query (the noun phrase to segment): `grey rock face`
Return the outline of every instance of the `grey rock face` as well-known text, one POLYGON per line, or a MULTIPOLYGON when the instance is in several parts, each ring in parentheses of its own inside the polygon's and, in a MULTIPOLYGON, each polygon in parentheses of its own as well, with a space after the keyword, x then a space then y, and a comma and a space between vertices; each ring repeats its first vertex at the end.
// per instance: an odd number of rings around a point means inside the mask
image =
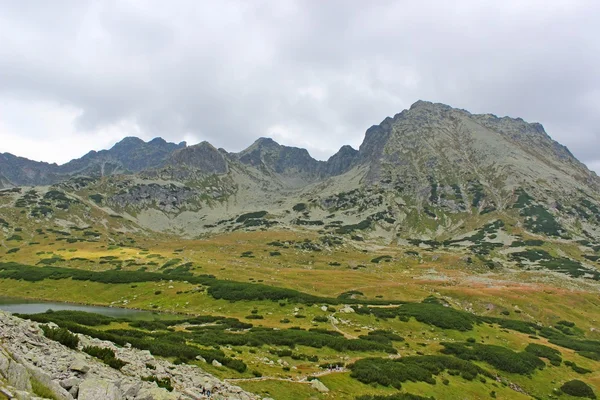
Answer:
POLYGON ((355 165, 358 160, 359 151, 352 148, 351 146, 345 145, 335 154, 329 158, 324 168, 326 176, 336 176, 348 171, 351 167, 355 165))
POLYGON ((207 142, 202 142, 202 143, 179 150, 173 153, 168 161, 168 165, 172 167, 181 168, 186 167, 196 169, 206 174, 225 174, 228 170, 228 164, 223 154, 213 146, 207 142))
POLYGON ((7 379, 9 384, 13 386, 19 390, 31 391, 32 385, 31 387, 30 376, 26 368, 22 365, 18 363, 11 359, 8 369, 7 374, 7 379))
POLYGON ((10 363, 10 356, 1 349, 0 350, 0 374, 5 377, 7 376, 10 363))
POLYGON ((100 399, 109 400, 123 400, 123 396, 118 387, 113 382, 97 379, 85 379, 79 386, 78 400, 96 400, 100 399))

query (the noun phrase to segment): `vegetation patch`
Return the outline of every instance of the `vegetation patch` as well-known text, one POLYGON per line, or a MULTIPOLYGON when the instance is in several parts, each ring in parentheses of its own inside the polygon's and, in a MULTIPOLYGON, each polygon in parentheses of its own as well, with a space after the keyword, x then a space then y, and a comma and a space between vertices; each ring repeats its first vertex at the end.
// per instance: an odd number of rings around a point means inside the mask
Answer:
POLYGON ((546 358, 550 361, 552 365, 558 366, 562 363, 561 353, 557 350, 553 348, 539 344, 534 343, 530 343, 525 349, 525 351, 530 353, 538 357, 546 358))
POLYGON ((441 351, 445 354, 450 354, 462 359, 486 362, 500 370, 512 373, 527 375, 531 375, 535 370, 544 368, 545 363, 535 355, 527 351, 521 352, 516 352, 504 347, 500 346, 466 342, 457 342, 453 343, 441 343, 445 348, 441 351))
POLYGON ((373 223, 369 220, 364 220, 356 224, 351 224, 342 226, 335 230, 335 233, 340 234, 348 234, 358 230, 363 230, 370 229, 373 223))
POLYGON ((115 369, 119 370, 127 363, 115 357, 115 352, 111 349, 107 348, 103 348, 96 346, 87 346, 82 349, 82 351, 94 357, 99 359, 106 364, 115 369))
POLYGON ((236 222, 241 223, 251 219, 260 219, 267 215, 269 213, 266 211, 259 211, 255 212, 252 212, 243 214, 239 216, 236 220, 236 222))
POLYGON ((46 325, 41 325, 41 328, 45 336, 50 339, 58 342, 67 347, 73 349, 77 349, 78 343, 79 345, 79 340, 77 336, 73 334, 68 330, 64 328, 52 328, 46 325))
POLYGON ((377 264, 381 262, 390 262, 392 259, 392 257, 388 255, 384 255, 372 259, 371 262, 377 264))
POLYGON ((584 382, 580 380, 571 380, 562 385, 560 389, 562 392, 575 397, 579 397, 586 398, 595 399, 597 398, 592 388, 584 382))
POLYGON ((466 380, 472 380, 480 375, 492 378, 493 375, 469 361, 446 355, 426 355, 422 356, 409 356, 398 359, 368 358, 361 359, 350 365, 351 377, 367 384, 375 383, 384 386, 390 386, 400 389, 403 382, 409 381, 416 382, 424 382, 434 385, 436 382, 434 377, 446 370, 458 371, 466 380))

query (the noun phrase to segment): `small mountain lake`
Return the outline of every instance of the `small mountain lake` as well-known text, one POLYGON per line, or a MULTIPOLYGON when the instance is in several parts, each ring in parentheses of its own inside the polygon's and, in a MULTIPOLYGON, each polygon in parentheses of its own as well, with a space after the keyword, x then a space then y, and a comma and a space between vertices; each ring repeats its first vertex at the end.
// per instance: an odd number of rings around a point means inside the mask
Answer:
POLYGON ((80 311, 100 314, 111 317, 135 319, 151 319, 165 318, 164 314, 148 311, 130 309, 114 307, 96 306, 92 306, 58 302, 54 302, 6 297, 0 296, 0 310, 7 311, 12 313, 31 314, 43 313, 50 309, 55 311, 66 310, 80 311))

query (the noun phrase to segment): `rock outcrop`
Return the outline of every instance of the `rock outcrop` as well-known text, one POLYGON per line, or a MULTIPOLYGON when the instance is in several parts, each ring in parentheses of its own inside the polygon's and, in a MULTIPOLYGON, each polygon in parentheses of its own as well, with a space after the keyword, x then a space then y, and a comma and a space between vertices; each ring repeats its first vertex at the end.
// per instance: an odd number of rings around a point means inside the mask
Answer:
POLYGON ((175 365, 165 360, 155 358, 148 352, 129 347, 118 347, 112 343, 80 335, 80 347, 91 346, 110 348, 115 352, 117 357, 127 363, 120 371, 111 368, 100 361, 80 351, 70 349, 45 337, 38 323, 20 319, 0 310, 0 392, 10 399, 37 399, 49 394, 60 400, 194 400, 206 398, 201 394, 202 388, 210 389, 214 395, 210 398, 225 400, 257 400, 261 398, 240 388, 221 381, 193 365, 175 365), (141 379, 149 377, 170 380, 174 390, 170 392, 159 387, 155 383, 141 379))

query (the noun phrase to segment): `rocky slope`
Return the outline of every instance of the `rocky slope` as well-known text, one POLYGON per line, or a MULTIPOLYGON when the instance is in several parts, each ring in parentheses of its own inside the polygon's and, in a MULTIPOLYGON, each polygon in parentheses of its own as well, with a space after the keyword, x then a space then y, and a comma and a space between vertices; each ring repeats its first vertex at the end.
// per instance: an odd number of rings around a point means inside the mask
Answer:
POLYGON ((2 185, 50 183, 72 177, 52 188, 79 198, 83 204, 101 207, 108 215, 118 215, 144 229, 188 236, 235 230, 281 228, 323 230, 334 234, 342 226, 358 225, 365 235, 391 242, 400 239, 445 239, 468 233, 467 226, 480 226, 496 218, 513 218, 531 234, 596 241, 600 236, 597 223, 600 219, 600 179, 575 158, 566 148, 550 138, 540 124, 506 117, 473 114, 441 104, 419 101, 410 108, 368 129, 359 151, 346 145, 326 162, 314 160, 306 150, 279 145, 271 139, 261 138, 241 153, 229 153, 204 142, 193 146, 177 145, 156 139, 148 143, 129 137, 108 151, 89 154, 62 166, 31 167, 29 161, 4 154, 0 166, 2 185), (261 218, 244 218, 245 214, 263 211, 261 218), (73 175, 86 175, 83 180, 73 175), (94 205, 90 197, 98 200, 94 205))
POLYGON ((166 400, 185 399, 192 400, 208 398, 200 393, 202 388, 211 389, 215 399, 246 400, 259 399, 256 395, 250 394, 235 386, 222 382, 194 366, 185 364, 175 365, 165 360, 155 358, 148 352, 128 347, 120 348, 111 343, 80 335, 80 349, 86 346, 95 346, 112 349, 119 358, 127 363, 120 371, 112 368, 92 357, 80 351, 70 349, 44 336, 39 324, 21 319, 0 311, 0 392, 10 399, 14 398, 22 400, 42 398, 49 395, 61 400, 166 400), (175 389, 171 392, 159 387, 155 383, 141 380, 149 375, 161 379, 168 378, 175 389))

